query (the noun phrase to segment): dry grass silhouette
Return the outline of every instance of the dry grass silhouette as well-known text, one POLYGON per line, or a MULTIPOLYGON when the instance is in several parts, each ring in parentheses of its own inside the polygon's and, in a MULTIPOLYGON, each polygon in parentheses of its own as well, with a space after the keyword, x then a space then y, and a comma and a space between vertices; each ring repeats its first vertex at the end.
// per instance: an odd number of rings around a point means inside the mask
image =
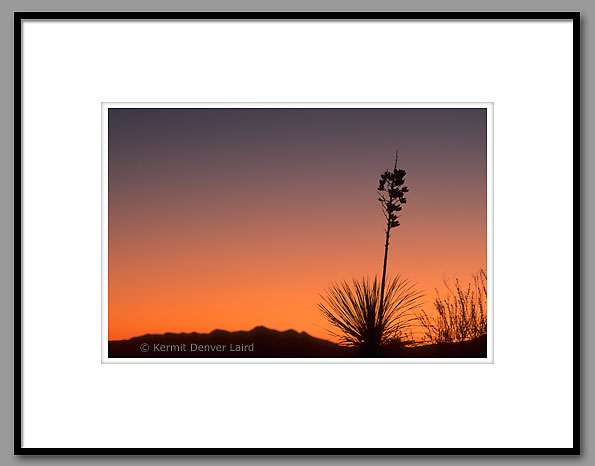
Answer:
POLYGON ((424 310, 418 317, 424 333, 424 341, 430 343, 448 343, 472 340, 487 333, 487 280, 486 273, 482 268, 479 273, 473 276, 473 282, 468 285, 466 289, 461 285, 459 278, 455 279, 454 289, 445 281, 447 291, 445 295, 441 296, 437 289, 437 297, 434 302, 434 306, 437 312, 436 316, 430 317, 424 310))
POLYGON ((386 284, 384 292, 384 304, 381 304, 382 298, 381 285, 375 276, 373 281, 367 278, 359 280, 353 279, 351 283, 344 281, 331 286, 319 307, 332 329, 327 331, 333 336, 339 339, 339 344, 359 348, 364 354, 372 356, 381 354, 383 347, 389 343, 401 341, 406 335, 406 331, 416 323, 417 317, 414 311, 419 308, 422 294, 415 289, 413 284, 407 280, 397 276, 386 284))

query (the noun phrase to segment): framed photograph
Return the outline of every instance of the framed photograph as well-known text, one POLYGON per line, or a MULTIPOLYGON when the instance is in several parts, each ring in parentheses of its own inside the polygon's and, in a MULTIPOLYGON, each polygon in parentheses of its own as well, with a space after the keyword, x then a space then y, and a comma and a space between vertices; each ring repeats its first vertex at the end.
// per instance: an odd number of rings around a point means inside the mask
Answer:
POLYGON ((579 454, 578 292, 579 13, 15 13, 15 141, 16 229, 15 386, 15 454, 579 454))
POLYGON ((103 362, 173 362, 182 357, 187 362, 370 362, 492 362, 491 262, 487 255, 492 239, 492 104, 103 104, 103 268, 103 362), (459 278, 455 268, 469 269, 469 277, 459 278), (451 190, 450 201, 442 194, 451 190), (404 226, 408 216, 412 227, 404 226))

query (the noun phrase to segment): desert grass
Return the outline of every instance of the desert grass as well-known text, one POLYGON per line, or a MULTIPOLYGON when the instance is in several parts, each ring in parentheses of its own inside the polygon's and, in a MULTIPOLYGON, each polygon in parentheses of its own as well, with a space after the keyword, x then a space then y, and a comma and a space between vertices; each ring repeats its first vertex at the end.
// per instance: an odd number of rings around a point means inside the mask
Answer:
POLYGON ((434 307, 436 312, 435 316, 430 316, 424 311, 418 315, 419 324, 423 330, 423 339, 425 343, 448 343, 472 340, 487 333, 487 280, 486 273, 482 268, 478 274, 473 275, 473 282, 468 284, 466 288, 462 285, 459 279, 455 279, 454 287, 445 281, 446 293, 442 295, 436 290, 437 296, 434 302, 434 307))
POLYGON ((375 276, 373 280, 367 278, 353 279, 351 283, 345 281, 331 285, 327 292, 326 296, 322 296, 323 302, 319 304, 319 308, 331 327, 328 332, 331 336, 337 338, 340 345, 358 348, 367 355, 377 355, 381 353, 383 347, 390 343, 403 342, 408 330, 417 323, 417 316, 415 312, 420 306, 420 301, 423 295, 415 289, 414 283, 397 276, 385 284, 384 297, 384 303, 381 303, 381 284, 375 276))

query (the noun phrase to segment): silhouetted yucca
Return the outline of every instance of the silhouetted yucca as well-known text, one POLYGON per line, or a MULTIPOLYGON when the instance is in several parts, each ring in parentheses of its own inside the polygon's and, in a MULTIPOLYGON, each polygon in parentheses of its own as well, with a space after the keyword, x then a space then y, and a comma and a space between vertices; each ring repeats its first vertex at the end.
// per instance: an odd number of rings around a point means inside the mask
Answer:
POLYGON ((407 280, 397 276, 386 284, 384 292, 384 306, 381 305, 381 285, 375 276, 373 281, 367 278, 359 280, 353 279, 351 283, 345 281, 331 286, 327 291, 327 295, 322 297, 324 301, 319 307, 325 317, 332 327, 329 333, 338 338, 340 343, 344 345, 358 348, 368 355, 380 354, 383 346, 391 342, 402 340, 406 331, 417 319, 413 311, 420 306, 421 293, 415 290, 414 285, 407 280))
POLYGON ((466 289, 462 287, 458 278, 456 279, 454 289, 445 282, 447 293, 442 297, 438 291, 434 306, 437 312, 435 316, 431 317, 424 311, 418 317, 425 333, 424 338, 429 343, 444 343, 457 342, 475 339, 482 335, 487 333, 487 280, 486 273, 482 268, 479 273, 473 276, 473 283, 468 285, 466 289))

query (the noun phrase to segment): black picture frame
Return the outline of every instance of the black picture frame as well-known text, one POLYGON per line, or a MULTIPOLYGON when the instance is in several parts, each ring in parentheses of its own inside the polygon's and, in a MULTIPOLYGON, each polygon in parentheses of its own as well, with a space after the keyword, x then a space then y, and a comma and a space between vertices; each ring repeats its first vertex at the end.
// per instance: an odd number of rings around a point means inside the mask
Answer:
POLYGON ((580 309, 580 178, 581 116, 580 107, 580 12, 356 12, 244 12, 230 13, 208 12, 14 12, 14 184, 15 188, 14 215, 15 284, 14 327, 14 455, 21 455, 579 455, 581 435, 581 401, 580 309), (21 189, 22 165, 21 161, 22 147, 22 89, 21 84, 22 24, 24 20, 250 20, 287 21, 314 20, 376 20, 380 21, 403 20, 455 20, 478 21, 513 20, 572 20, 573 27, 573 229, 573 446, 569 448, 296 448, 30 448, 22 446, 22 329, 21 311, 22 301, 22 242, 22 200, 21 189))

